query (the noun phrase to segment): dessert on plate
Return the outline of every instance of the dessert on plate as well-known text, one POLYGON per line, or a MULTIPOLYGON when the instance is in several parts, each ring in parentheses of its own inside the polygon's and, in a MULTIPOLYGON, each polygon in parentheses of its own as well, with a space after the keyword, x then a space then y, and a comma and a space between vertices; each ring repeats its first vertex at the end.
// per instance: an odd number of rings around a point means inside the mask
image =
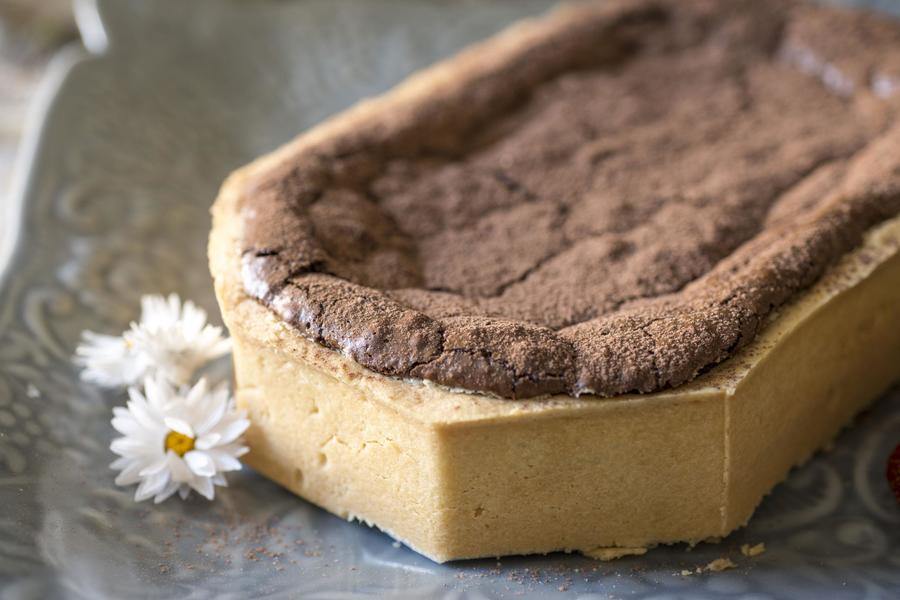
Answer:
POLYGON ((571 549, 602 557, 641 552, 656 544, 717 539, 746 523, 764 495, 900 377, 900 31, 900 23, 875 15, 791 1, 613 0, 568 6, 516 26, 325 122, 228 177, 214 206, 209 258, 222 313, 233 338, 237 399, 251 416, 248 463, 285 487, 339 516, 368 522, 436 561, 571 549))

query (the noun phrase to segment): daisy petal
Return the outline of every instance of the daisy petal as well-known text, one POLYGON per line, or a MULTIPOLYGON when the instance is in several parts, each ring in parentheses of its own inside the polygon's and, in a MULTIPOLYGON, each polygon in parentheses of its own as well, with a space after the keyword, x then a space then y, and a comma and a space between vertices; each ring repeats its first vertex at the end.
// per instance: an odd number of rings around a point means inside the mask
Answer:
POLYGON ((138 424, 134 418, 129 415, 125 417, 115 417, 110 421, 113 428, 124 436, 138 436, 143 434, 146 430, 138 424))
POLYGON ((222 436, 218 433, 210 433, 198 438, 195 443, 195 447, 201 450, 208 450, 219 444, 222 436))
POLYGON ((206 378, 201 378, 194 386, 189 389, 185 400, 187 404, 194 405, 199 401, 206 397, 208 385, 206 378))
POLYGON ((234 441, 242 435, 250 425, 250 421, 244 418, 240 418, 228 424, 223 430, 218 431, 221 435, 220 444, 226 444, 234 441))
POLYGON ((137 488, 135 495, 135 500, 140 502, 156 495, 164 489, 169 480, 169 472, 165 471, 146 477, 137 488))
POLYGON ((180 484, 177 482, 170 480, 166 485, 154 498, 154 503, 158 504, 164 501, 173 495, 179 488, 180 484))
POLYGON ((116 470, 120 470, 125 468, 132 463, 135 459, 127 457, 119 457, 112 462, 109 466, 110 469, 116 470))
POLYGON ((173 417, 165 417, 164 422, 166 427, 167 427, 171 430, 191 438, 194 438, 194 430, 191 425, 181 418, 173 417))
POLYGON ((142 471, 143 463, 135 461, 124 468, 121 471, 116 477, 114 481, 117 486, 127 486, 132 485, 141 481, 140 471, 142 471))
POLYGON ((228 407, 227 402, 219 402, 205 416, 196 427, 197 435, 202 437, 209 432, 216 425, 221 421, 228 407))
MULTIPOLYGON (((213 344, 210 348, 208 358, 213 359, 223 356, 231 352, 232 348, 232 342, 230 338, 224 338, 213 344)), ((215 328, 216 337, 219 337, 222 328, 215 328)))
POLYGON ((157 417, 153 413, 144 399, 141 398, 128 401, 127 406, 134 420, 143 428, 149 430, 153 430, 159 428, 160 424, 157 417))
POLYGON ((216 471, 231 471, 240 470, 242 467, 241 463, 232 455, 226 452, 213 450, 208 452, 215 464, 216 471))
POLYGON ((156 475, 168 467, 166 456, 162 456, 141 470, 139 474, 142 477, 147 477, 152 475, 156 475))
POLYGON ((212 477, 216 472, 216 465, 212 458, 205 452, 195 450, 185 454, 184 459, 188 466, 194 474, 200 477, 212 477))
POLYGON ((147 446, 142 440, 123 437, 114 439, 110 444, 110 448, 114 453, 122 456, 135 457, 147 454, 147 446))
POLYGON ((170 450, 167 455, 167 463, 173 479, 181 484, 189 481, 194 477, 194 474, 185 462, 183 458, 179 456, 170 450))
POLYGON ((213 500, 214 496, 214 487, 210 478, 206 477, 199 477, 192 480, 189 484, 195 491, 209 500, 213 500))

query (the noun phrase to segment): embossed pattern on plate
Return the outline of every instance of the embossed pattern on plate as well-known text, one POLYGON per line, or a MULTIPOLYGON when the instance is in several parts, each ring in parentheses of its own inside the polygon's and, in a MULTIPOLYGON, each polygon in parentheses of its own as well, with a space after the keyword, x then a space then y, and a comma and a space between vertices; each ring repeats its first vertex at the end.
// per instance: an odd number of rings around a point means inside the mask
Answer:
POLYGON ((749 526, 718 545, 676 546, 607 564, 572 555, 509 558, 437 566, 364 525, 342 522, 249 471, 238 474, 213 504, 201 499, 153 506, 132 503, 133 490, 115 488, 111 470, 109 411, 123 397, 81 384, 69 359, 82 328, 117 333, 133 318, 140 293, 176 290, 216 313, 205 257, 209 205, 227 172, 360 98, 382 92, 406 74, 496 30, 519 17, 544 11, 551 0, 309 0, 292 3, 274 0, 98 0, 99 8, 86 0, 78 3, 79 21, 91 34, 89 48, 104 47, 101 22, 110 41, 103 55, 67 53, 55 67, 40 125, 31 129, 28 173, 20 173, 21 224, 0 223, 0 235, 18 228, 18 246, 0 286, 0 598, 282 598, 433 597, 450 598, 551 597, 614 598, 890 598, 900 596, 900 513, 883 479, 884 459, 900 437, 900 390, 892 391, 837 441, 834 448, 798 470, 767 499, 749 526), (739 567, 722 573, 681 576, 719 557, 732 558, 739 567), (740 544, 766 542, 767 552, 753 560, 740 555, 740 544))

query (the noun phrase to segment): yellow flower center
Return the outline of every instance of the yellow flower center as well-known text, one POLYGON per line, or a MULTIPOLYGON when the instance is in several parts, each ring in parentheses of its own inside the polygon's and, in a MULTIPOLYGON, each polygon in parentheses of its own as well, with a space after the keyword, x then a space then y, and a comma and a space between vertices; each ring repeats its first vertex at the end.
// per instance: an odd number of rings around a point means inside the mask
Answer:
POLYGON ((183 456, 194 448, 194 439, 190 437, 174 431, 170 431, 166 436, 164 444, 166 450, 173 450, 178 456, 183 456))

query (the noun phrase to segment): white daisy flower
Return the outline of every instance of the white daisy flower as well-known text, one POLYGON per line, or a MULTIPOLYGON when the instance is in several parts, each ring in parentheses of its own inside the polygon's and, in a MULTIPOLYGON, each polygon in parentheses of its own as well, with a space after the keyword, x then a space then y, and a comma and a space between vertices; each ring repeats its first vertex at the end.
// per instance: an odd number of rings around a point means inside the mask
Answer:
POLYGON ((146 295, 141 300, 142 312, 140 321, 131 323, 130 329, 118 337, 102 335, 87 331, 82 334, 82 342, 76 349, 76 362, 83 366, 82 378, 86 381, 110 387, 136 384, 147 376, 161 376, 176 384, 188 384, 194 373, 208 362, 230 352, 230 340, 222 335, 222 328, 207 324, 207 313, 190 301, 182 302, 176 293, 165 297, 158 295, 146 295))
POLYGON ((210 500, 214 499, 214 485, 227 486, 223 473, 242 468, 238 458, 249 450, 241 444, 240 437, 250 425, 245 412, 237 410, 225 384, 209 391, 205 377, 192 387, 183 387, 177 392, 164 378, 146 378, 143 393, 135 387, 128 388, 130 399, 126 407, 115 407, 111 425, 124 436, 111 441, 110 449, 121 457, 111 464, 111 468, 121 471, 115 479, 116 485, 125 486, 139 483, 135 496, 136 502, 152 498, 157 504, 177 492, 183 500, 193 490, 210 500))

